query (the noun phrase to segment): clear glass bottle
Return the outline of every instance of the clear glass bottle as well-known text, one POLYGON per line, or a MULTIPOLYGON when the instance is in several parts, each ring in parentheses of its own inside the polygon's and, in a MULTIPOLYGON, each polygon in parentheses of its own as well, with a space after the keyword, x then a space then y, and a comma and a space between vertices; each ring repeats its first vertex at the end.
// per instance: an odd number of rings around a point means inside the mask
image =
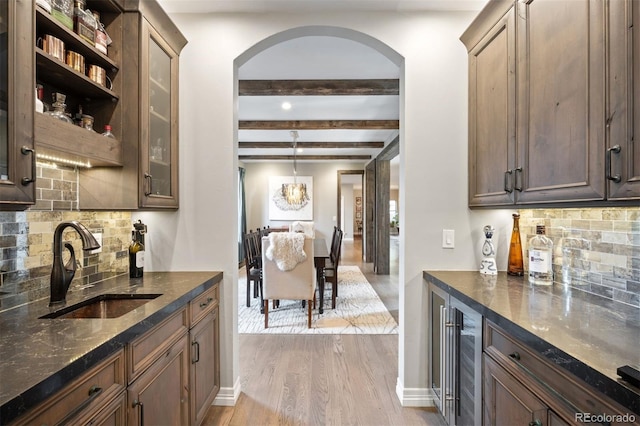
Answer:
POLYGON ((112 129, 110 125, 108 125, 108 124, 104 126, 104 131, 101 135, 109 138, 115 139, 115 135, 112 133, 112 129))
POLYGON ((519 226, 519 221, 520 215, 517 213, 513 213, 513 229, 510 243, 508 259, 508 265, 507 274, 514 276, 523 276, 524 272, 522 248, 519 226))
POLYGON ((49 115, 62 121, 67 123, 74 124, 72 119, 67 115, 65 110, 66 106, 65 102, 66 100, 66 95, 56 92, 52 94, 53 100, 53 105, 52 103, 53 110, 48 112, 49 115))
POLYGON ((553 249, 553 241, 546 236, 546 230, 544 225, 536 225, 536 234, 529 242, 528 254, 529 270, 528 274, 530 283, 538 285, 553 285, 553 265, 552 261, 553 249))

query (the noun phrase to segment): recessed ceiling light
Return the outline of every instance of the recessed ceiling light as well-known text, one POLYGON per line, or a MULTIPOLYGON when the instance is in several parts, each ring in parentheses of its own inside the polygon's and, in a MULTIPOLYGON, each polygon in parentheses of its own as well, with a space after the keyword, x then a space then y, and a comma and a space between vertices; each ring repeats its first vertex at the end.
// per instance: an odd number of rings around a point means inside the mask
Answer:
POLYGON ((283 110, 290 110, 292 106, 290 102, 285 102, 287 101, 283 102, 281 106, 283 110))
POLYGON ((297 153, 301 153, 305 150, 303 148, 297 148, 297 153))

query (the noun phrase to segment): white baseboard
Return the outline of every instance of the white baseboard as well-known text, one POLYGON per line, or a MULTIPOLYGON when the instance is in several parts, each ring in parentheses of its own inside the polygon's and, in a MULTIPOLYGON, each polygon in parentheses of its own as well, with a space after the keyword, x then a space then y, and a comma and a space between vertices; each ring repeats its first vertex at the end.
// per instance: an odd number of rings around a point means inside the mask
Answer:
POLYGON ((397 378, 396 393, 403 407, 435 407, 434 395, 431 389, 425 388, 405 388, 399 377, 397 378))
POLYGON ((236 403, 241 391, 240 380, 238 376, 233 388, 225 387, 221 387, 217 395, 212 404, 216 406, 235 406, 236 403))

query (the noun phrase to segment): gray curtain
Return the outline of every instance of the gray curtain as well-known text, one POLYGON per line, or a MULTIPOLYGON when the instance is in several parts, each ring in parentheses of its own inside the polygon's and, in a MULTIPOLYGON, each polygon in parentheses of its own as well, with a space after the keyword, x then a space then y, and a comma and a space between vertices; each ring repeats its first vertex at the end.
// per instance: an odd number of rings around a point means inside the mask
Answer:
POLYGON ((246 214, 245 191, 245 169, 239 166, 238 175, 239 194, 238 207, 239 224, 238 247, 238 258, 241 263, 244 261, 244 255, 243 236, 247 233, 246 214))

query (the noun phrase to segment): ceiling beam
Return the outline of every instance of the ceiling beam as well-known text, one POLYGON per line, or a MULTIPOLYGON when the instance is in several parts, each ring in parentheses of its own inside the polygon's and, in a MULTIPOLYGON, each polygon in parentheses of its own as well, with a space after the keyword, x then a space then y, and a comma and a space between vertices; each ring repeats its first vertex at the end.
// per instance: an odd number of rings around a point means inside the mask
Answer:
MULTIPOLYGON (((300 148, 307 148, 311 149, 320 148, 327 149, 336 148, 340 149, 347 148, 376 148, 374 149, 384 148, 384 142, 377 141, 365 142, 301 142, 297 141, 296 146, 300 148)), ((260 148, 264 149, 273 148, 292 148, 292 142, 239 142, 239 149, 260 148)))
POLYGON ((324 130, 347 129, 364 129, 387 130, 395 130, 399 129, 399 120, 306 120, 284 121, 255 121, 239 121, 239 130, 324 130))
POLYGON ((344 95, 399 95, 399 79, 363 79, 359 80, 239 80, 239 96, 321 96, 344 95))
MULTIPOLYGON (((366 160, 370 160, 372 155, 296 155, 296 160, 366 160)), ((275 160, 282 160, 293 161, 293 155, 239 155, 238 157, 240 161, 247 160, 262 160, 266 161, 275 160)))

